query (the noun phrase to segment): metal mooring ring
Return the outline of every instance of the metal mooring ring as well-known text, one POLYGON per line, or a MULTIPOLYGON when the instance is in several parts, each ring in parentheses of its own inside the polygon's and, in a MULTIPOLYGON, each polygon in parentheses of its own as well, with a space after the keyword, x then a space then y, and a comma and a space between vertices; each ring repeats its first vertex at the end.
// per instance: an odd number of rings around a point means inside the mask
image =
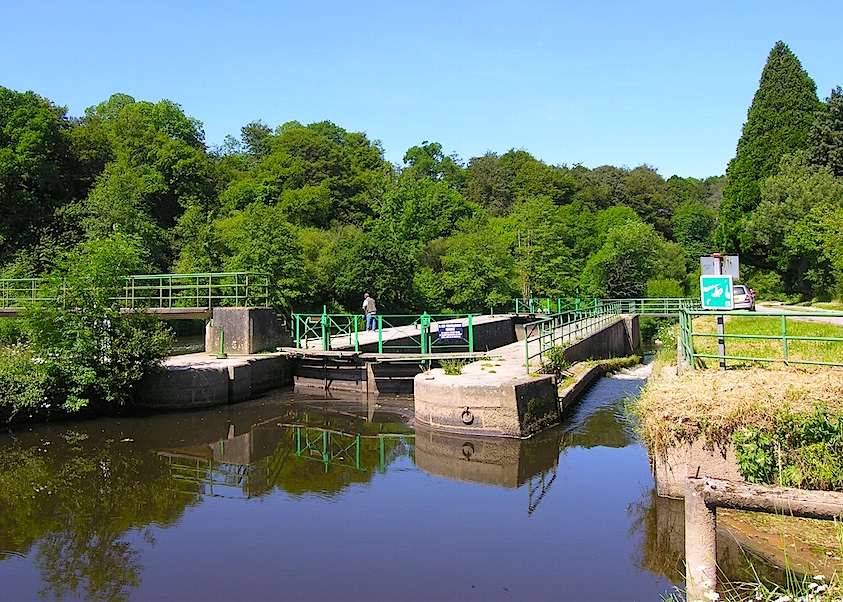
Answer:
POLYGON ((461 418, 464 424, 469 425, 474 422, 474 416, 467 406, 466 409, 461 413, 461 418))

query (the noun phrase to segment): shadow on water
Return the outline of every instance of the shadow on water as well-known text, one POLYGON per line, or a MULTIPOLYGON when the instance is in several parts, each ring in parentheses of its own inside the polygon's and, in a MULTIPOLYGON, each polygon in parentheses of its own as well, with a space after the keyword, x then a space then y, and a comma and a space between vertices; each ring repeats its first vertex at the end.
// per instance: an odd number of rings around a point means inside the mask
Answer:
MULTIPOLYGON (((289 598, 465 598, 464 573, 453 567, 448 555, 482 551, 486 565, 472 579, 491 583, 503 573, 516 584, 476 593, 488 600, 516 596, 562 599, 614 599, 619 595, 653 599, 682 579, 684 546, 682 503, 655 497, 644 454, 623 414, 623 400, 638 393, 641 375, 599 380, 568 423, 527 440, 456 436, 412 428, 412 398, 337 399, 280 392, 264 398, 212 410, 145 417, 115 418, 27 428, 0 436, 0 578, 11 598, 64 597, 96 600, 203 595, 195 576, 179 590, 159 564, 176 562, 174 555, 155 551, 161 540, 191 541, 188 517, 202 516, 199 532, 222 528, 221 520, 257 529, 243 545, 294 564, 297 538, 315 537, 342 514, 338 499, 351 507, 364 503, 369 510, 343 523, 351 549, 340 546, 330 566, 346 575, 345 590, 335 589, 316 568, 304 563, 294 574, 305 580, 294 593, 279 594, 280 580, 268 569, 238 596, 289 598), (304 512, 298 537, 288 521, 283 538, 254 543, 272 524, 244 517, 255 501, 284 515, 304 512), (416 578, 412 597, 390 580, 358 583, 370 562, 353 551, 373 544, 382 570, 416 578), (619 563, 631 566, 617 571, 619 585, 596 590, 592 578, 619 563), (382 533, 409 537, 416 543, 399 555, 384 556, 381 549, 394 541, 382 533), (576 554, 562 546, 553 553, 568 558, 562 566, 545 553, 535 556, 536 545, 560 546, 567 540, 576 541, 576 554), (477 509, 479 515, 454 524, 447 515, 456 503, 477 509), (616 497, 627 511, 620 521, 603 516, 616 497), (635 586, 641 571, 653 575, 635 586), (424 571, 438 571, 439 578, 431 580, 424 571), (613 450, 632 450, 621 455, 605 456, 613 450), (567 581, 562 591, 556 579, 567 581)), ((217 572, 250 570, 257 557, 228 557, 215 566, 208 550, 190 548, 200 565, 214 565, 217 572)), ((738 557, 727 548, 720 558, 738 557)))

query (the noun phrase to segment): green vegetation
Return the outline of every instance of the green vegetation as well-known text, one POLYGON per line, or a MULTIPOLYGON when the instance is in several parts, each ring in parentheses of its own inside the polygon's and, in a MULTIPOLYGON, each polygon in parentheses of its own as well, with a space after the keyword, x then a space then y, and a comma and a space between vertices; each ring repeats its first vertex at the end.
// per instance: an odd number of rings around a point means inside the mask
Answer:
POLYGON ((831 413, 817 407, 813 413, 794 415, 784 408, 777 413, 772 422, 763 427, 748 426, 733 434, 735 452, 742 476, 750 482, 811 489, 843 491, 843 413, 831 413))
MULTIPOLYGON (((429 140, 407 150, 402 166, 386 162, 380 142, 326 121, 304 125, 294 120, 274 127, 255 120, 216 148, 206 146, 201 122, 171 100, 147 101, 117 93, 75 118, 58 104, 35 93, 0 88, 0 277, 94 278, 96 287, 114 276, 135 273, 254 271, 268 273, 275 287, 272 300, 278 307, 302 312, 355 311, 363 290, 373 292, 383 313, 463 313, 507 306, 516 297, 550 298, 588 296, 697 295, 700 254, 715 252, 740 253, 744 279, 764 298, 843 298, 843 120, 843 98, 838 87, 825 102, 818 101, 814 84, 790 49, 779 41, 769 55, 728 175, 701 179, 663 176, 646 164, 635 167, 548 165, 524 150, 494 151, 465 161, 429 140)), ((104 313, 103 304, 82 305, 89 317, 33 315, 16 327, 0 327, 0 359, 5 399, 18 410, 48 403, 69 409, 81 408, 114 386, 128 385, 154 364, 162 338, 157 325, 104 313), (126 350, 116 379, 108 385, 104 360, 78 361, 89 349, 104 344, 93 325, 106 323, 119 327, 126 350), (52 362, 50 370, 26 370, 42 360, 52 362), (50 393, 69 386, 67 396, 50 393)))
POLYGON ((439 362, 446 375, 460 375, 462 372, 462 368, 470 362, 465 359, 441 359, 439 362))
POLYGON ((95 253, 87 263, 75 263, 68 268, 66 307, 56 303, 47 303, 27 309, 19 319, 6 319, 0 334, 0 417, 8 420, 19 414, 42 417, 57 413, 92 409, 108 411, 130 403, 134 388, 145 374, 156 368, 167 354, 172 342, 171 332, 153 315, 142 313, 123 313, 108 301, 118 287, 117 280, 107 272, 119 268, 110 253, 104 263, 97 263, 95 253))
MULTIPOLYGON (((781 361, 783 357, 782 321, 780 317, 729 316, 724 323, 726 355, 749 358, 761 358, 781 361), (751 338, 754 336, 772 337, 770 338, 751 338), (734 338, 728 335, 734 335, 740 338, 734 338)), ((788 360, 839 363, 843 354, 843 328, 830 324, 790 318, 786 320, 786 335, 796 339, 787 339, 788 360), (836 340, 799 340, 800 337, 807 339, 838 339, 836 340)), ((693 320, 693 333, 706 333, 711 336, 699 337, 695 336, 693 341, 695 352, 705 354, 718 354, 716 319, 712 317, 698 317, 693 320)), ((706 367, 715 367, 719 363, 717 359, 702 359, 706 367)), ((744 365, 752 364, 753 360, 745 360, 744 365)), ((736 360, 730 360, 729 365, 735 365, 736 360)))
POLYGON ((568 371, 571 366, 570 362, 565 359, 564 354, 566 347, 561 345, 550 348, 544 355, 544 360, 542 366, 542 371, 546 373, 554 374, 558 377, 568 371))

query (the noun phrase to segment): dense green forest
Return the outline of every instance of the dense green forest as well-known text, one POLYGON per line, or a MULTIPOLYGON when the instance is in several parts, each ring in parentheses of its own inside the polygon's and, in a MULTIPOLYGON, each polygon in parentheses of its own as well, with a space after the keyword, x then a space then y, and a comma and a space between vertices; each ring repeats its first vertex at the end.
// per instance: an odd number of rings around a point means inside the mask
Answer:
MULTIPOLYGON (((514 297, 571 297, 577 294, 608 298, 698 295, 699 255, 720 252, 741 255, 742 277, 763 298, 843 298, 843 94, 838 86, 823 102, 817 97, 816 86, 788 47, 779 41, 769 55, 728 172, 702 180, 674 175, 665 180, 653 167, 549 165, 525 150, 493 151, 465 160, 426 140, 406 151, 402 166, 386 162, 380 142, 327 121, 305 125, 293 120, 275 127, 254 120, 217 148, 206 145, 201 122, 171 100, 147 101, 117 93, 75 118, 60 105, 35 93, 0 88, 0 278, 51 276, 105 280, 122 274, 257 271, 268 273, 277 286, 276 304, 288 310, 356 311, 364 290, 376 297, 382 313, 472 311, 507 307, 514 297)), ((3 340, 32 343, 46 331, 44 316, 3 340)), ((136 324, 121 334, 127 346, 149 325, 136 324)))
POLYGON ((811 297, 843 296, 842 182, 843 174, 843 107, 839 88, 824 103, 817 99, 815 85, 787 47, 779 42, 770 54, 727 176, 702 180, 672 176, 666 180, 649 165, 634 167, 548 165, 524 150, 494 151, 465 161, 427 140, 407 150, 402 166, 386 162, 379 142, 326 121, 305 126, 293 120, 274 128, 255 120, 220 147, 206 147, 201 124, 169 99, 149 103, 118 93, 78 117, 35 93, 0 89, 0 276, 10 278, 117 267, 125 273, 199 272, 249 270, 268 272, 279 286, 279 301, 294 309, 355 309, 364 289, 374 294, 384 312, 474 310, 503 305, 516 296, 565 297, 580 293, 604 297, 694 294, 700 255, 717 251, 741 254, 745 278, 765 297, 788 295, 811 297))

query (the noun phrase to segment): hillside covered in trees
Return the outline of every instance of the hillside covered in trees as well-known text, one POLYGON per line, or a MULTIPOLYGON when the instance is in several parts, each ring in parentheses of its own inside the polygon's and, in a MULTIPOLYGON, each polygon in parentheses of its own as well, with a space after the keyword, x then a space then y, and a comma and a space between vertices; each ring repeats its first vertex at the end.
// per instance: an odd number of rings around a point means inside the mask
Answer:
POLYGON ((764 297, 843 297, 843 96, 839 87, 821 102, 815 85, 788 47, 779 41, 771 51, 727 175, 700 179, 662 176, 648 164, 636 167, 548 165, 524 150, 493 151, 467 160, 446 153, 439 143, 425 141, 407 150, 402 166, 386 162, 380 142, 327 121, 306 125, 293 121, 275 126, 255 120, 219 148, 206 146, 201 123, 170 100, 146 101, 118 93, 74 118, 56 100, 0 87, 0 278, 72 274, 255 271, 268 272, 279 287, 278 304, 297 310, 356 310, 364 290, 374 294, 383 313, 463 311, 505 306, 513 297, 569 297, 579 293, 603 297, 673 296, 697 294, 700 255, 716 252, 741 254, 743 278, 764 297))

